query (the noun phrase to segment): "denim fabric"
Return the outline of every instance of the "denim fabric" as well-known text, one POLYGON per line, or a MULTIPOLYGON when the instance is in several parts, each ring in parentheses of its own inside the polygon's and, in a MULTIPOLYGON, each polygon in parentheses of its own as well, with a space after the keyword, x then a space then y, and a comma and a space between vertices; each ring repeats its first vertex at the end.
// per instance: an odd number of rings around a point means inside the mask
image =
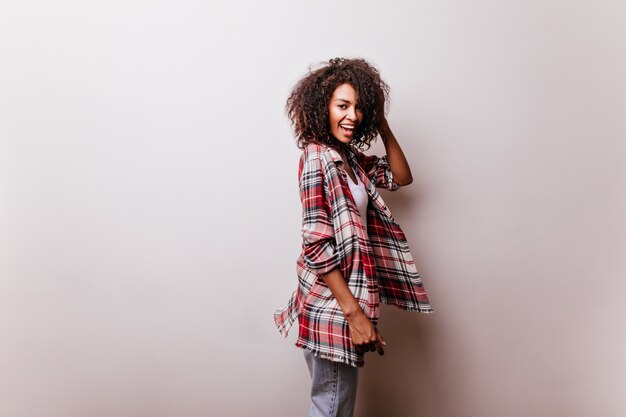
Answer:
POLYGON ((305 349, 303 349, 305 359, 312 379, 311 398, 312 401, 308 416, 311 417, 353 417, 356 396, 358 377, 358 368, 342 363, 319 358, 309 351, 305 349))

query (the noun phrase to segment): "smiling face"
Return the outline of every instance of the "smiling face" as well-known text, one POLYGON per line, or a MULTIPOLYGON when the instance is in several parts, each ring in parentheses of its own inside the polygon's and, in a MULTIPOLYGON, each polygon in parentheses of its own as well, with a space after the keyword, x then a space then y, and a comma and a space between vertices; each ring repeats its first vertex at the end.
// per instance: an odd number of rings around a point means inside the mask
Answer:
POLYGON ((328 108, 330 129, 333 136, 340 142, 347 144, 352 140, 356 127, 361 123, 363 116, 361 111, 357 103, 357 97, 355 89, 349 84, 345 83, 337 87, 334 91, 331 97, 328 108))

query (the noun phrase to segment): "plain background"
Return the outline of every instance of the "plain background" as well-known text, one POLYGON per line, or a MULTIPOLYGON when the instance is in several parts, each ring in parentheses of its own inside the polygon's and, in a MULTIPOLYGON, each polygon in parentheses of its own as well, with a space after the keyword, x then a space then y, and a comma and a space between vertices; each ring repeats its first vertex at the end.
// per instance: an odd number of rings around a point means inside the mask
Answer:
MULTIPOLYGON (((377 66, 392 89, 388 119, 412 166, 414 184, 383 196, 405 232, 436 313, 422 316, 384 307, 380 328, 389 345, 384 358, 369 356, 360 381, 357 417, 623 417, 626 413, 625 329, 626 155, 624 110, 626 103, 626 7, 623 1, 362 1, 358 2, 44 1, 23 1, 0 5, 0 415, 14 417, 305 416, 310 382, 301 352, 293 346, 295 332, 283 340, 272 322, 273 311, 286 303, 296 284, 295 263, 301 245, 296 147, 282 107, 291 87, 312 65, 336 56, 364 57, 377 66)), ((379 142, 369 153, 383 154, 379 142)))

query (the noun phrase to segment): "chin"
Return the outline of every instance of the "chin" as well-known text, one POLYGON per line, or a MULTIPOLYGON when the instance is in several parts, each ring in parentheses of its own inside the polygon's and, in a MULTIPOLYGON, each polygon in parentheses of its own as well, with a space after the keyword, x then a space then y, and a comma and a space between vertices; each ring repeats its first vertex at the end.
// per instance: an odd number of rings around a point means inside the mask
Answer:
POLYGON ((349 144, 352 140, 352 138, 341 137, 343 138, 339 139, 338 140, 338 141, 343 143, 345 144, 349 144))
POLYGON ((351 141, 351 139, 344 138, 338 139, 337 137, 333 135, 334 140, 339 143, 342 144, 349 144, 351 141))

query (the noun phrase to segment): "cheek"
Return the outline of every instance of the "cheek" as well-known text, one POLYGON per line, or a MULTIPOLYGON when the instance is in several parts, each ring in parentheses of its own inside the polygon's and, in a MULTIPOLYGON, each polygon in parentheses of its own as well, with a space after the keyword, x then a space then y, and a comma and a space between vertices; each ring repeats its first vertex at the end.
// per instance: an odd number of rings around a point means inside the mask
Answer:
POLYGON ((335 126, 337 121, 338 121, 338 116, 333 110, 329 111, 329 122, 331 126, 331 127, 335 126))

